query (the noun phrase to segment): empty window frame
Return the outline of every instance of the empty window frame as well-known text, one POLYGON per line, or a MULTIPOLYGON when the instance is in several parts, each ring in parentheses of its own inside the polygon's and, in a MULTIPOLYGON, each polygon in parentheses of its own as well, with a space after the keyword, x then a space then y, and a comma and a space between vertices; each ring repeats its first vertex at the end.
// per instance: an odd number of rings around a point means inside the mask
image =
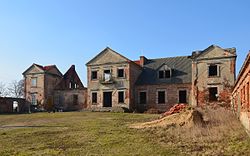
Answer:
POLYGON ((158 91, 158 104, 165 104, 166 101, 165 96, 165 91, 158 91))
POLYGON ((91 74, 91 80, 96 80, 97 79, 98 71, 92 71, 91 74))
POLYGON ((73 105, 78 105, 78 95, 74 94, 76 95, 73 95, 73 105))
POLYGON ((187 103, 187 91, 185 90, 179 90, 179 103, 187 103))
POLYGON ((33 87, 37 87, 37 78, 31 78, 31 86, 33 87))
POLYGON ((218 76, 219 75, 218 72, 218 65, 214 64, 210 64, 208 68, 208 76, 218 76))
POLYGON ((120 78, 124 78, 124 69, 118 69, 117 72, 117 77, 120 78))
POLYGON ((209 93, 209 101, 213 102, 211 101, 217 101, 218 97, 218 88, 216 87, 210 87, 209 89, 208 87, 209 93))
POLYGON ((146 91, 142 91, 140 92, 139 93, 139 104, 146 104, 147 102, 147 92, 146 91))
POLYGON ((92 104, 97 104, 97 92, 93 92, 92 95, 92 104))
POLYGON ((118 103, 124 103, 124 91, 118 91, 118 103))
POLYGON ((166 78, 170 78, 171 76, 171 71, 169 70, 160 70, 158 74, 160 80, 161 79, 166 78))

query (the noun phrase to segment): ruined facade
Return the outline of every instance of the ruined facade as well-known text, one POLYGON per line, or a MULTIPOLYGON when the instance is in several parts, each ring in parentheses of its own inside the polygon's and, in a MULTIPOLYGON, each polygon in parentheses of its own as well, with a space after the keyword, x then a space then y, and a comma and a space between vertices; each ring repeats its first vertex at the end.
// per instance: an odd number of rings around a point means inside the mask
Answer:
MULTIPOLYGON (((38 111, 51 110, 56 108, 55 101, 58 106, 58 97, 62 94, 66 95, 71 94, 78 95, 80 96, 74 99, 76 108, 80 104, 82 104, 83 99, 85 95, 82 95, 83 93, 82 89, 84 88, 79 78, 75 72, 74 67, 73 65, 70 70, 65 74, 67 75, 62 75, 58 68, 54 65, 48 66, 42 66, 37 64, 33 64, 23 73, 24 79, 25 97, 26 101, 30 104, 30 107, 31 111, 38 111), (66 84, 69 78, 69 80, 75 80, 78 78, 77 84, 72 84, 72 87, 76 88, 75 92, 73 92, 70 88, 68 91, 67 87, 64 87, 64 82, 66 86, 66 84), (80 103, 77 101, 81 101, 80 103)), ((66 105, 65 100, 61 100, 62 104, 60 106, 65 103, 66 105)), ((62 107, 57 109, 66 108, 72 108, 67 106, 68 107, 62 107)))
POLYGON ((29 109, 27 104, 25 100, 26 99, 21 98, 17 98, 5 97, 0 97, 0 113, 25 113, 29 112, 29 109))
POLYGON ((235 80, 235 70, 236 52, 235 48, 223 49, 217 46, 213 45, 202 51, 196 51, 190 56, 171 57, 167 58, 153 59, 148 59, 141 55, 140 60, 132 61, 109 48, 105 49, 94 58, 86 64, 88 72, 88 108, 119 107, 125 107, 133 110, 135 109, 141 112, 151 109, 155 109, 159 112, 165 111, 177 103, 185 103, 195 105, 203 105, 209 102, 222 102, 227 103, 231 93, 231 90, 235 80))
POLYGON ((130 109, 135 109, 134 88, 137 78, 140 74, 142 69, 139 65, 123 56, 113 50, 109 48, 106 48, 94 58, 86 64, 87 66, 88 90, 88 108, 99 108, 108 107, 106 108, 115 107, 122 107, 130 109))
POLYGON ((250 52, 249 52, 245 60, 237 78, 236 81, 232 94, 232 96, 231 105, 233 110, 237 115, 240 119, 245 128, 250 131, 250 52))
POLYGON ((223 49, 217 46, 213 45, 202 51, 197 51, 193 52, 192 57, 192 104, 196 106, 201 106, 208 103, 219 102, 229 106, 230 104, 230 98, 232 90, 235 80, 235 73, 236 53, 236 49, 234 48, 223 49))
POLYGON ((67 72, 66 72, 61 80, 56 86, 54 90, 54 103, 55 107, 61 110, 74 111, 84 109, 82 108, 86 107, 87 94, 87 90, 83 85, 76 71, 75 72, 75 67, 73 64, 67 72))

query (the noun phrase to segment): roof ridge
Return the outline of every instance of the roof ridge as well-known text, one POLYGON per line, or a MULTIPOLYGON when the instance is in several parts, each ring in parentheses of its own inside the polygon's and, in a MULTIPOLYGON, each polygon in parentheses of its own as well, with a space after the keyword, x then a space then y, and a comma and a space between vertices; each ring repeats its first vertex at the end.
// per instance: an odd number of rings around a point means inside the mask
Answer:
POLYGON ((178 56, 164 57, 165 58, 161 57, 163 58, 159 58, 147 59, 149 60, 153 60, 162 59, 175 58, 180 58, 189 57, 189 55, 185 56, 178 56))

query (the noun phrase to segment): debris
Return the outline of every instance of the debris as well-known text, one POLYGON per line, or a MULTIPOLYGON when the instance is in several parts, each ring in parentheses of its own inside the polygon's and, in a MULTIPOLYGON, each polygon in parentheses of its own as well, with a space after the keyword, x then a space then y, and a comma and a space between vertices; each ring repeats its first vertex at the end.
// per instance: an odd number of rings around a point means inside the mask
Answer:
POLYGON ((170 110, 164 113, 163 116, 163 117, 173 114, 178 113, 185 109, 187 106, 186 104, 175 104, 174 106, 170 108, 170 110))

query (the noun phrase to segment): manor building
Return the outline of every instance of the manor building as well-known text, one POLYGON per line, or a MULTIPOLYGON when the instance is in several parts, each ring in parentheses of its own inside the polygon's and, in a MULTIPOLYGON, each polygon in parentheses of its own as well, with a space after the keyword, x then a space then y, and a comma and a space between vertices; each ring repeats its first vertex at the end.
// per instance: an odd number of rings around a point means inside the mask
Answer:
POLYGON ((223 49, 216 45, 212 45, 204 50, 194 52, 189 56, 170 57, 155 59, 149 59, 142 55, 139 60, 133 61, 129 59, 108 47, 103 50, 95 57, 86 64, 87 68, 88 89, 87 108, 105 108, 122 107, 142 112, 153 108, 159 112, 164 112, 175 104, 178 103, 185 103, 196 106, 205 105, 212 102, 226 103, 230 97, 231 89, 234 84, 235 76, 236 48, 231 48, 223 49))

